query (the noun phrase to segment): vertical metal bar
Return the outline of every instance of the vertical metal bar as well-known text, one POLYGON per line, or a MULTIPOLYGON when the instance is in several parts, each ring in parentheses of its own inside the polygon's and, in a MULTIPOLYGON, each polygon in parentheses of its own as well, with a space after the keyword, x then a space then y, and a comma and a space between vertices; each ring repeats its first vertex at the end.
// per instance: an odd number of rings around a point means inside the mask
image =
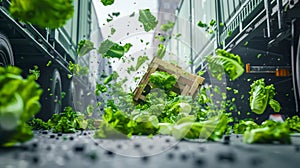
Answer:
POLYGON ((189 19, 190 25, 189 23, 190 29, 190 68, 191 72, 193 72, 193 68, 194 70, 193 65, 194 67, 193 62, 193 29, 192 25, 193 26, 192 22, 193 16, 192 17, 193 13, 192 8, 193 7, 192 2, 192 0, 190 0, 189 3, 190 3, 189 6, 190 9, 189 16, 190 14, 189 19))
POLYGON ((221 38, 220 37, 222 32, 222 28, 219 23, 223 22, 222 21, 221 14, 221 7, 220 2, 219 0, 215 0, 215 9, 216 15, 217 31, 216 35, 217 47, 220 48, 221 46, 221 40, 220 42, 221 38))
POLYGON ((278 12, 277 11, 278 19, 278 28, 281 29, 282 29, 283 25, 283 11, 282 0, 277 0, 278 12))
MULTIPOLYGON (((300 72, 296 72, 296 67, 298 70, 299 68, 299 67, 297 68, 296 65, 299 60, 297 61, 296 58, 297 53, 296 38, 296 32, 295 34, 296 28, 296 19, 293 19, 291 25, 291 37, 292 35, 291 44, 291 56, 292 74, 292 78, 294 95, 296 108, 296 112, 299 113, 299 95, 300 97, 299 89, 297 85, 297 80, 300 82, 299 79, 297 79, 297 73, 299 73, 300 72)), ((299 57, 297 58, 299 59, 299 57)))
POLYGON ((233 0, 233 9, 234 7, 233 12, 237 11, 236 10, 235 0, 233 0))
POLYGON ((224 19, 224 21, 228 20, 230 16, 231 12, 230 14, 230 9, 229 0, 227 0, 227 8, 228 18, 224 19))
POLYGON ((264 4, 266 12, 267 22, 267 37, 270 38, 271 34, 271 27, 270 23, 271 13, 271 9, 269 0, 264 0, 264 4))
POLYGON ((81 8, 81 2, 82 1, 78 0, 78 9, 77 13, 78 11, 77 16, 77 24, 80 26, 77 27, 76 38, 76 42, 78 42, 80 40, 79 37, 81 26, 80 25, 81 21, 80 23, 81 8))

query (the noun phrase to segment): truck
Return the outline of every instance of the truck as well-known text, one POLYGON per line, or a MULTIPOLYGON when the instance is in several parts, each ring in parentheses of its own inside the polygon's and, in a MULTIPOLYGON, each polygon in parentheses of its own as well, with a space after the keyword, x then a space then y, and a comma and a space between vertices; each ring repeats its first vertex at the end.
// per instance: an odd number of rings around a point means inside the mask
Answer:
POLYGON ((245 73, 236 80, 228 82, 226 81, 226 87, 230 87, 239 90, 240 98, 228 91, 227 95, 230 99, 235 97, 237 109, 240 113, 233 114, 234 117, 241 118, 251 117, 259 121, 263 121, 267 117, 274 112, 269 108, 266 110, 265 115, 257 115, 253 113, 247 116, 247 112, 251 112, 249 105, 249 94, 251 82, 257 79, 264 78, 267 84, 274 84, 277 92, 276 98, 282 106, 281 113, 284 116, 300 115, 300 39, 299 35, 300 29, 300 4, 299 0, 219 0, 207 1, 183 0, 179 6, 177 12, 177 17, 172 34, 181 33, 181 39, 171 39, 167 44, 168 49, 180 57, 188 55, 187 59, 190 63, 187 67, 193 72, 206 71, 203 77, 208 81, 214 81, 215 84, 222 84, 217 82, 212 78, 207 70, 208 65, 205 59, 207 55, 213 55, 216 49, 223 49, 240 56, 244 64, 245 73), (205 28, 198 25, 199 21, 207 25, 205 28))
POLYGON ((95 8, 92 0, 73 0, 74 10, 74 15, 64 26, 56 29, 44 28, 27 23, 22 22, 17 19, 12 17, 9 12, 10 0, 2 0, 0 3, 0 66, 6 66, 11 65, 19 67, 23 70, 22 75, 26 76, 33 67, 37 66, 40 72, 40 76, 38 82, 43 90, 41 101, 42 108, 37 117, 47 121, 54 113, 58 113, 68 106, 74 107, 78 111, 84 111, 88 105, 95 103, 96 99, 93 93, 94 91, 97 78, 109 70, 105 66, 105 60, 96 52, 91 52, 81 57, 77 55, 77 45, 80 40, 87 39, 93 41, 97 46, 101 42, 102 36, 97 17, 95 8), (72 74, 69 68, 70 64, 77 64, 86 69, 85 74, 79 75, 72 74))

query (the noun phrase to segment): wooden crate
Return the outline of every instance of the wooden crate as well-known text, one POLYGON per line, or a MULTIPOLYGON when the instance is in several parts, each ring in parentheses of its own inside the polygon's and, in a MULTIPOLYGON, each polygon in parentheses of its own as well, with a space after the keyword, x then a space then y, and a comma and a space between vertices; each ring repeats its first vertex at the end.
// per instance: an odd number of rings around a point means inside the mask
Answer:
POLYGON ((172 87, 172 91, 176 92, 178 95, 187 96, 195 96, 203 83, 205 79, 197 75, 184 71, 183 69, 176 65, 168 63, 156 57, 155 57, 149 65, 147 72, 143 77, 136 88, 134 92, 134 98, 133 96, 134 101, 144 101, 146 100, 146 96, 150 91, 151 87, 149 81, 150 75, 156 71, 163 71, 176 76, 177 77, 177 81, 173 88, 172 87))

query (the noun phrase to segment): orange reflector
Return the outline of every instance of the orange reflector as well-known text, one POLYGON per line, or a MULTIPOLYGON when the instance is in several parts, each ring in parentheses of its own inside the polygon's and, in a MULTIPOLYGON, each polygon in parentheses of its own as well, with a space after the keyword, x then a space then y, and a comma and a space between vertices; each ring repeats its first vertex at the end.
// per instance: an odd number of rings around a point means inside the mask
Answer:
POLYGON ((248 62, 246 65, 246 73, 250 73, 250 64, 248 62))
POLYGON ((279 77, 283 77, 290 76, 290 71, 287 69, 276 69, 276 76, 279 77))

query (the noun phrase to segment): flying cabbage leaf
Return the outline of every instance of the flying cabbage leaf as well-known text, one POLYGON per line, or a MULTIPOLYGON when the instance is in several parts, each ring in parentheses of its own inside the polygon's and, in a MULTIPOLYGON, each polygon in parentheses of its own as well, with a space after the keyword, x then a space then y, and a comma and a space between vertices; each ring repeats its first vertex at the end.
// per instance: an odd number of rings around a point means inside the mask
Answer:
POLYGON ((144 28, 145 31, 148 32, 149 32, 149 31, 154 29, 158 23, 158 22, 155 16, 151 14, 150 10, 149 9, 145 9, 143 10, 139 10, 139 18, 138 20, 143 24, 144 28))
POLYGON ((119 58, 123 57, 126 52, 130 49, 132 45, 130 43, 126 43, 124 46, 118 45, 120 44, 115 43, 108 39, 107 39, 101 43, 99 48, 98 51, 99 53, 103 55, 103 57, 115 58, 119 58))
POLYGON ((90 51, 96 48, 94 48, 94 43, 88 40, 81 40, 78 45, 78 47, 77 52, 79 56, 82 56, 86 54, 90 51))
POLYGON ((214 56, 209 56, 205 59, 207 60, 209 69, 212 74, 213 77, 215 77, 220 80, 222 79, 222 76, 224 72, 229 75, 230 80, 234 80, 236 79, 243 74, 244 70, 243 66, 244 66, 241 60, 240 56, 230 53, 224 50, 218 49, 216 51, 216 55, 214 56))
POLYGON ((141 66, 141 65, 147 61, 148 60, 149 60, 148 56, 139 56, 137 61, 135 69, 138 70, 141 66))
POLYGON ((68 20, 73 16, 74 10, 73 4, 73 0, 12 0, 11 3, 10 9, 9 9, 12 16, 21 20, 22 21, 31 23, 39 26, 44 28, 46 27, 54 29, 63 26, 66 22, 68 20))
POLYGON ((113 73, 109 75, 109 76, 105 78, 103 84, 105 85, 109 83, 114 80, 116 80, 119 76, 117 72, 115 71, 113 71, 113 73))
POLYGON ((161 30, 166 32, 170 30, 174 27, 175 23, 170 21, 169 20, 167 24, 162 24, 160 28, 161 30))
POLYGON ((273 112, 280 112, 281 108, 280 104, 277 100, 271 99, 270 99, 269 103, 270 107, 275 111, 273 112))
POLYGON ((166 52, 166 48, 163 44, 159 44, 158 47, 157 51, 156 56, 161 59, 163 58, 166 52))
POLYGON ((101 1, 104 6, 108 6, 113 4, 114 2, 114 0, 101 0, 101 1))

